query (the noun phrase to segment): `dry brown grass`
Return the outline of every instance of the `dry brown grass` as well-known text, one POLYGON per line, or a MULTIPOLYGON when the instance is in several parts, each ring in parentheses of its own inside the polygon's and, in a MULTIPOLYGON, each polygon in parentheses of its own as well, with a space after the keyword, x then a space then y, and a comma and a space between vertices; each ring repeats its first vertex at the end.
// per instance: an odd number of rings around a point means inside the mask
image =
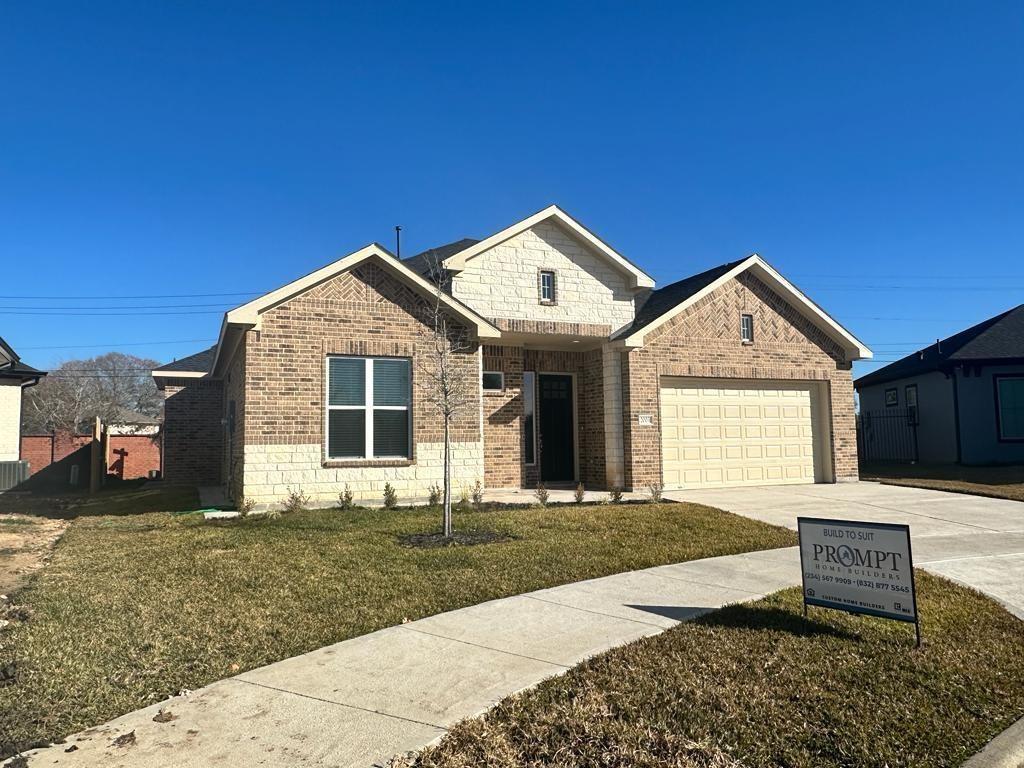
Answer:
POLYGON ((982 595, 924 573, 917 574, 925 646, 915 650, 912 625, 816 609, 804 620, 799 590, 787 590, 752 604, 731 606, 658 635, 600 655, 526 693, 506 699, 484 717, 458 724, 438 745, 409 762, 419 768, 521 768, 599 766, 603 768, 741 766, 807 768, 956 767, 1024 713, 1024 624, 982 595))

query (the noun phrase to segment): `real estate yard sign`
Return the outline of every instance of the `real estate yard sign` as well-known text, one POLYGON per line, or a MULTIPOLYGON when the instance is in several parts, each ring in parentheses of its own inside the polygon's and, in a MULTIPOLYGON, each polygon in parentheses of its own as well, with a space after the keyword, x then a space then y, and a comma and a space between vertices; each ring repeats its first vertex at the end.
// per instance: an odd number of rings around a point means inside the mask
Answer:
POLYGON ((799 517, 798 524, 804 604, 816 606, 915 623, 918 646, 920 641, 909 525, 861 522, 799 517))

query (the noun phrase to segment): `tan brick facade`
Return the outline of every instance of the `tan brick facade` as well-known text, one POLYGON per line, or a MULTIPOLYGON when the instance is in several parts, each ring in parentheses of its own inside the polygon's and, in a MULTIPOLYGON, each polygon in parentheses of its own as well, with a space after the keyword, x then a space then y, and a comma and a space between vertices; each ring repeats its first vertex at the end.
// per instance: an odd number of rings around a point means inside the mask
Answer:
MULTIPOLYGON (((380 266, 368 262, 317 286, 262 315, 262 329, 249 331, 238 354, 244 359, 244 394, 240 395, 243 451, 241 494, 263 505, 281 501, 290 489, 299 489, 314 499, 334 500, 347 482, 359 499, 379 500, 385 482, 391 482, 401 497, 421 499, 442 476, 440 465, 443 423, 437 411, 429 405, 423 389, 425 368, 432 365, 431 303, 380 266), (412 362, 412 415, 413 457, 407 461, 329 461, 325 454, 325 365, 329 355, 349 355, 409 358, 412 362)), ((470 346, 455 356, 455 363, 469 383, 469 401, 453 421, 452 440, 456 449, 457 485, 470 486, 483 477, 480 425, 479 353, 462 326, 455 326, 457 339, 470 346)))
POLYGON ((858 478, 851 365, 836 344, 757 278, 744 272, 649 334, 643 347, 624 352, 622 359, 625 486, 639 490, 661 479, 661 453, 659 411, 660 377, 678 376, 819 381, 828 383, 830 406, 830 433, 833 450, 832 472, 838 481, 858 478), (754 315, 755 342, 745 346, 740 337, 740 314, 754 315), (639 426, 640 414, 652 416, 651 426, 639 426))
POLYGON ((223 386, 221 380, 181 378, 167 380, 164 389, 164 476, 168 481, 204 485, 215 485, 221 483, 223 455, 222 443, 223 386))

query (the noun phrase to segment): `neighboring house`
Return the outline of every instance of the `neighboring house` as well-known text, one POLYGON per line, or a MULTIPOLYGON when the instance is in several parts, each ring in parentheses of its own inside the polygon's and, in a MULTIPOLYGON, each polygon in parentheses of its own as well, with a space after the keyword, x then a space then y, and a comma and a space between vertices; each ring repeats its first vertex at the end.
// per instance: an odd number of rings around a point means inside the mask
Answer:
POLYGON ((851 363, 872 353, 756 254, 656 290, 651 277, 554 205, 482 241, 462 240, 401 261, 375 243, 225 314, 217 346, 152 372, 165 397, 164 464, 167 480, 226 485, 232 496, 270 505, 297 488, 317 500, 333 500, 346 484, 360 498, 378 498, 387 481, 406 499, 425 496, 442 478, 442 423, 419 385, 430 365, 431 317, 438 276, 446 289, 440 305, 470 345, 455 356, 472 401, 455 419, 452 437, 455 491, 479 480, 490 489, 583 482, 588 488, 644 489, 660 482, 668 488, 823 482, 858 478, 851 363))
POLYGON ((856 383, 862 416, 868 414, 884 420, 886 411, 898 413, 909 410, 909 420, 916 422, 917 457, 921 462, 971 464, 1024 463, 1024 304, 949 337, 858 379, 856 383))
POLYGON ((113 416, 108 417, 105 426, 110 435, 137 435, 154 436, 159 434, 161 422, 159 418, 127 409, 121 408, 116 411, 113 416))
MULTIPOLYGON (((0 337, 0 464, 18 462, 20 458, 20 443, 23 389, 36 384, 46 373, 26 365, 8 344, 0 337)), ((4 490, 22 481, 26 475, 20 468, 5 468, 0 465, 0 490, 4 490)))

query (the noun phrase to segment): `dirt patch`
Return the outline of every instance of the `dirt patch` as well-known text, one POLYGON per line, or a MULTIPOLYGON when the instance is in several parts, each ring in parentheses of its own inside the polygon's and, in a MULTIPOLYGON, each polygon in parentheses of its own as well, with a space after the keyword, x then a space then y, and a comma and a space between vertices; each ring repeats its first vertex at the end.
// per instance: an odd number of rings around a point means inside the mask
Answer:
POLYGON ((30 575, 44 565, 55 543, 66 529, 68 521, 9 514, 0 514, 0 586, 0 594, 9 595, 24 584, 30 575))
POLYGON ((455 532, 448 538, 439 532, 424 534, 410 534, 397 537, 400 544, 407 547, 426 548, 436 548, 452 546, 464 546, 495 543, 511 540, 512 536, 492 531, 470 531, 466 532, 455 532))

